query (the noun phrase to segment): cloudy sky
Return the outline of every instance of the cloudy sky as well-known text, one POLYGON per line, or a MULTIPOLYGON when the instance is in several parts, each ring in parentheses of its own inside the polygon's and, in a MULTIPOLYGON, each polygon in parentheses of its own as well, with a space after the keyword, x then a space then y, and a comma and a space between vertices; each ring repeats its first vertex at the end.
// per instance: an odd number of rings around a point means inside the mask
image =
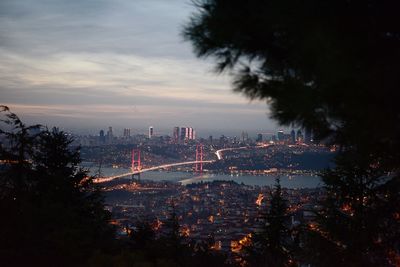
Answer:
POLYGON ((51 125, 57 125, 69 130, 93 133, 112 125, 117 131, 123 127, 132 128, 139 132, 152 125, 159 134, 169 134, 173 126, 194 126, 200 134, 235 133, 245 130, 252 132, 268 132, 276 129, 276 125, 267 117, 268 110, 264 102, 250 101, 241 95, 231 91, 228 76, 219 76, 213 73, 213 62, 197 59, 193 55, 190 44, 181 40, 180 31, 194 9, 188 0, 0 0, 0 104, 6 104, 26 121, 51 125))

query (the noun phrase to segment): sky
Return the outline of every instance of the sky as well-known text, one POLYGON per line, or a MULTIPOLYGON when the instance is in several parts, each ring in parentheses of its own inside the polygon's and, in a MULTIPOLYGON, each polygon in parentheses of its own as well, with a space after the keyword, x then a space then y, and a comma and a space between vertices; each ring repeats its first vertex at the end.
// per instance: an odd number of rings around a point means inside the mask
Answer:
POLYGON ((227 133, 238 134, 244 130, 250 133, 268 133, 277 129, 277 125, 268 118, 268 107, 264 101, 251 101, 242 95, 232 92, 229 75, 218 75, 213 72, 214 64, 212 60, 196 59, 190 43, 184 41, 180 34, 190 15, 195 9, 189 0, 0 0, 0 104, 7 105, 26 122, 55 126, 78 133, 95 133, 110 126, 118 133, 124 128, 132 128, 134 133, 144 132, 151 125, 157 134, 171 134, 173 126, 193 126, 200 135, 227 133))

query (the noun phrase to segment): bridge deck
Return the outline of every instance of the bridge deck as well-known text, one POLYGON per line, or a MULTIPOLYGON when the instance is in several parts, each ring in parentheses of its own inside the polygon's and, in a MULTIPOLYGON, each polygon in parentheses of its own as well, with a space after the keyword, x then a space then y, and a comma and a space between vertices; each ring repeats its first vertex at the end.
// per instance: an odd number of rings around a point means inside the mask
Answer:
POLYGON ((94 183, 102 183, 111 181, 117 179, 130 176, 141 173, 156 170, 161 169, 178 166, 195 164, 202 163, 211 163, 216 161, 214 160, 208 160, 206 161, 195 161, 183 162, 167 164, 152 167, 122 174, 108 177, 98 178, 93 180, 94 183))

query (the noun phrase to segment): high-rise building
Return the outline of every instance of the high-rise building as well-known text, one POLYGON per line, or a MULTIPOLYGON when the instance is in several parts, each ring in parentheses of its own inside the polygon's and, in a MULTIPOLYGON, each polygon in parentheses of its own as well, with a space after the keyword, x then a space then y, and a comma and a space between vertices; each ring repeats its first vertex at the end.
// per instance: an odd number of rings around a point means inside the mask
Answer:
POLYGON ((192 127, 188 127, 187 130, 188 128, 188 134, 187 139, 189 140, 193 140, 194 138, 193 139, 194 133, 194 131, 192 127))
POLYGON ((185 127, 181 127, 180 132, 180 141, 185 141, 187 128, 185 127))
POLYGON ((174 139, 175 137, 175 136, 179 136, 179 139, 182 143, 183 141, 187 142, 190 140, 195 140, 196 136, 196 134, 195 130, 191 127, 181 127, 179 133, 179 127, 175 127, 174 130, 174 139))
POLYGON ((185 129, 185 140, 188 141, 189 139, 190 129, 191 128, 187 127, 185 129))
POLYGON ((173 132, 173 140, 176 144, 179 140, 180 135, 179 137, 180 130, 179 132, 180 128, 178 127, 174 127, 173 132))
POLYGON ((248 133, 243 131, 241 136, 242 142, 247 142, 248 138, 248 133))
POLYGON ((155 127, 151 126, 150 125, 148 133, 148 137, 151 139, 154 135, 154 128, 155 127))
POLYGON ((104 130, 100 130, 99 135, 99 139, 100 143, 105 143, 106 139, 105 137, 104 130))
POLYGON ((279 130, 277 133, 278 141, 283 142, 285 138, 284 135, 284 131, 283 130, 279 130))
POLYGON ((123 132, 123 137, 125 138, 129 138, 131 133, 130 131, 132 130, 128 128, 125 128, 123 132))
POLYGON ((113 130, 111 126, 110 126, 107 133, 107 137, 111 137, 112 139, 113 135, 113 130))
POLYGON ((113 130, 111 126, 110 126, 107 132, 107 134, 106 139, 107 143, 112 143, 113 139, 113 130))
POLYGON ((290 134, 290 140, 292 144, 295 144, 296 142, 296 136, 295 131, 293 128, 290 134))

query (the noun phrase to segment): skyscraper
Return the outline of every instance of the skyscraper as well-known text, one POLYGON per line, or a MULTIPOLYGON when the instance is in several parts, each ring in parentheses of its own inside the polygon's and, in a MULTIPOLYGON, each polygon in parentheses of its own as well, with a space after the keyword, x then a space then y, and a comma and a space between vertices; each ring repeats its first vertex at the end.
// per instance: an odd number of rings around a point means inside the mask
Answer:
POLYGON ((189 139, 190 132, 190 128, 188 127, 186 127, 185 130, 185 140, 188 141, 189 139))
POLYGON ((123 137, 125 138, 129 138, 130 136, 130 130, 132 129, 126 128, 125 128, 123 133, 123 137))
POLYGON ((104 130, 100 130, 99 135, 99 139, 100 143, 104 144, 106 140, 104 132, 104 130))
POLYGON ((285 131, 281 130, 280 131, 279 130, 277 134, 278 140, 278 141, 283 142, 284 140, 284 132, 285 131))
POLYGON ((179 135, 179 139, 182 143, 183 141, 188 142, 189 140, 193 140, 196 138, 196 134, 194 129, 191 127, 181 127, 180 130, 180 134, 179 131, 179 127, 175 127, 174 130, 174 138, 176 132, 178 137, 179 135))
POLYGON ((247 142, 248 138, 248 133, 244 131, 243 131, 241 135, 242 142, 247 142))
POLYGON ((110 126, 107 132, 107 134, 106 138, 108 143, 111 143, 113 140, 113 130, 111 126, 110 126))
POLYGON ((154 135, 154 130, 153 126, 150 126, 149 128, 148 137, 151 139, 154 135))
POLYGON ((180 135, 179 137, 180 130, 179 132, 180 128, 178 127, 174 127, 173 132, 173 140, 176 144, 179 140, 180 135))
POLYGON ((180 141, 185 141, 186 133, 186 127, 181 127, 180 132, 180 141))
POLYGON ((189 140, 193 140, 194 138, 193 137, 194 131, 192 127, 187 128, 188 130, 188 134, 187 139, 189 140))

